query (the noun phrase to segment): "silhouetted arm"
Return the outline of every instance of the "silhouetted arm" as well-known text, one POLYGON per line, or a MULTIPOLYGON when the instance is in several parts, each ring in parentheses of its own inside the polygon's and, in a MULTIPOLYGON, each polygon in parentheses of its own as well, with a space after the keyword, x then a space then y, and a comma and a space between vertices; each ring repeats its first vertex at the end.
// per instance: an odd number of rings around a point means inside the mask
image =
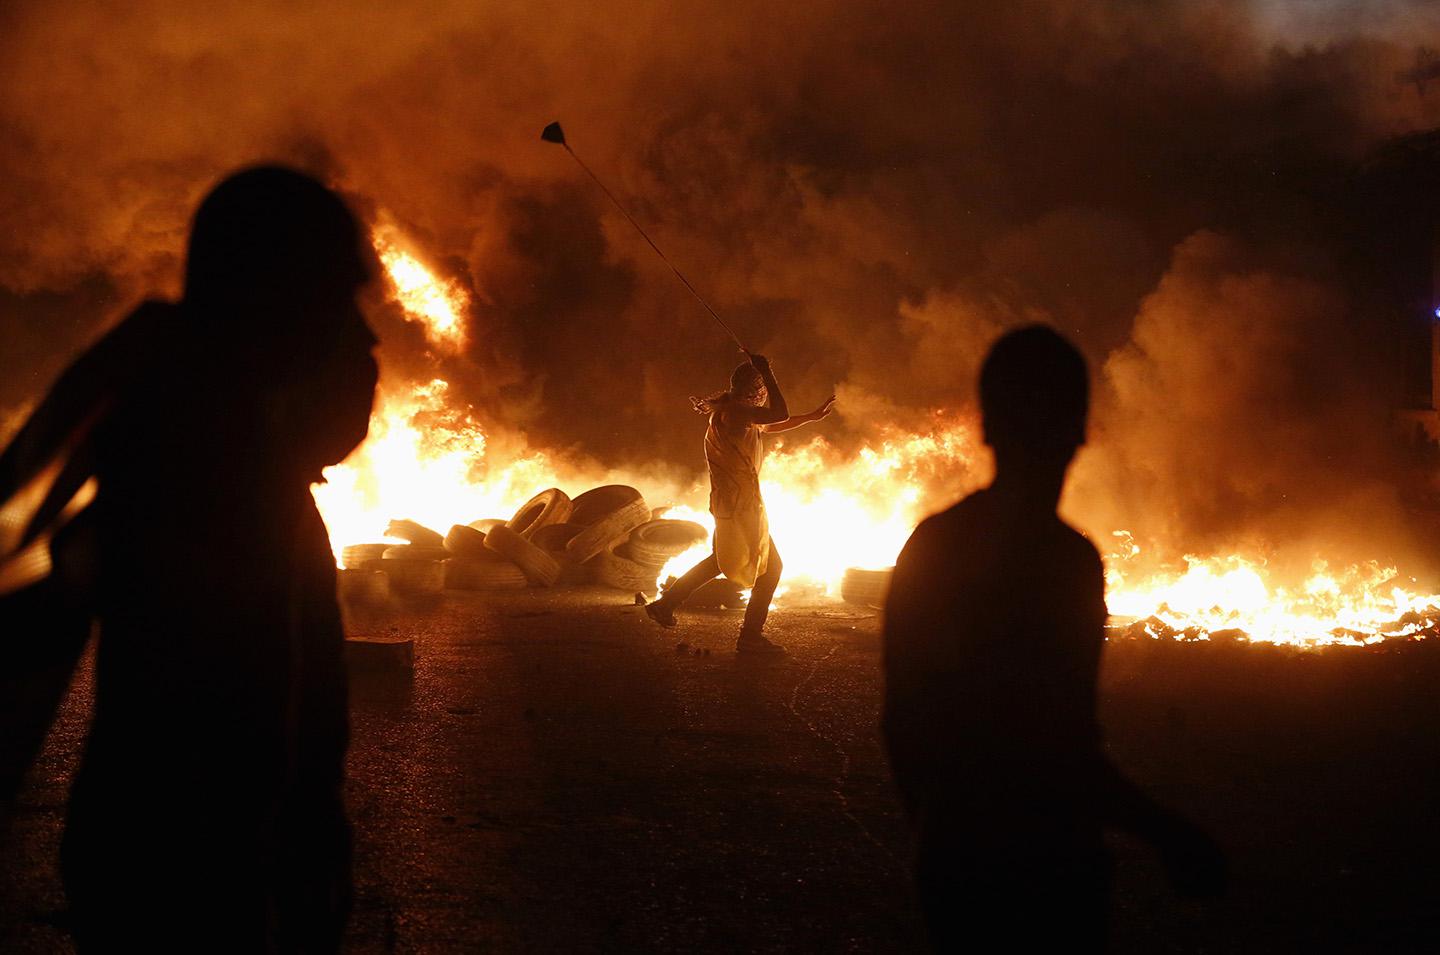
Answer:
POLYGON ((1227 865, 1223 851, 1202 829, 1145 794, 1108 759, 1102 756, 1098 770, 1098 780, 1105 821, 1118 828, 1128 831, 1156 847, 1170 879, 1177 890, 1189 895, 1215 895, 1223 890, 1227 877, 1227 865))
MULTIPOLYGON (((168 306, 147 302, 83 353, 60 376, 0 457, 0 508, 61 457, 74 454, 76 447, 112 404, 128 380, 143 372, 146 359, 154 355, 157 329, 169 313, 168 306)), ((75 460, 67 466, 28 525, 19 543, 29 540, 47 524, 91 475, 89 458, 75 460)))
POLYGON ((780 433, 793 430, 807 424, 822 420, 829 415, 837 399, 833 394, 820 406, 813 411, 791 417, 779 422, 763 425, 762 429, 768 433, 780 433))
POLYGON ((76 431, 102 402, 111 389, 116 369, 113 353, 124 349, 116 344, 128 337, 123 324, 84 353, 63 372, 0 457, 0 502, 5 501, 35 477, 61 453, 76 431))
MULTIPOLYGON (((1152 798, 1123 773, 1101 749, 1096 738, 1091 774, 1091 780, 1104 823, 1135 835, 1158 848, 1173 885, 1185 894, 1212 895, 1222 890, 1226 877, 1226 865, 1223 853, 1215 842, 1197 826, 1152 798)), ((1093 588, 1098 609, 1094 616, 1094 645, 1103 646, 1103 625, 1106 618, 1103 591, 1103 570, 1096 560, 1093 588)))

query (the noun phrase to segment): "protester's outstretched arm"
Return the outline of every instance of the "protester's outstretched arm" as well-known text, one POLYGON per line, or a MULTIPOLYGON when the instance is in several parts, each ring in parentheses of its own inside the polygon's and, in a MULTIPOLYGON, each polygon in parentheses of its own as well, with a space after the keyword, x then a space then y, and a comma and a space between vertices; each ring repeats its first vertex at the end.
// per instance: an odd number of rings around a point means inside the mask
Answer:
POLYGON ((77 430, 89 424, 126 383, 148 372, 164 338, 163 330, 172 319, 173 308, 156 302, 144 303, 80 355, 60 376, 0 457, 0 504, 62 453, 77 430))
POLYGON ((764 425, 764 430, 769 433, 779 433, 793 430, 807 424, 822 420, 829 415, 837 399, 833 394, 821 405, 814 410, 800 415, 792 416, 782 421, 764 425))
MULTIPOLYGON (((146 359, 155 353, 156 329, 164 323, 167 312, 163 306, 145 304, 81 355, 62 374, 13 440, 0 454, 0 510, 48 467, 68 455, 74 456, 80 443, 110 405, 125 381, 143 373, 146 359)), ((37 511, 30 516, 22 534, 17 526, 0 533, 0 553, 28 542, 61 510, 89 476, 78 459, 72 460, 37 511)))
POLYGON ((1222 849, 1205 832, 1185 818, 1161 805, 1143 792, 1105 757, 1101 756, 1097 768, 1097 782, 1106 820, 1117 827, 1133 833, 1156 847, 1172 883, 1177 890, 1186 895, 1211 896, 1223 891, 1227 878, 1227 865, 1222 849))
POLYGON ((64 372, 0 457, 0 504, 16 493, 62 453, 67 443, 101 403, 111 382, 103 347, 98 347, 84 355, 64 372))

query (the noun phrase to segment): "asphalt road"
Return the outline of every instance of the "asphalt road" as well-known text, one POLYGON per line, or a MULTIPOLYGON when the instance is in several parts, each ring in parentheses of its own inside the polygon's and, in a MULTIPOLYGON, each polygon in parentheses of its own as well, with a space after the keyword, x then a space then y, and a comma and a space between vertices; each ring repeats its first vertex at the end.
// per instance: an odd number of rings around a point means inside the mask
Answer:
MULTIPOLYGON (((873 613, 839 604, 777 608, 771 633, 792 652, 778 661, 738 659, 731 649, 739 614, 723 611, 686 612, 679 633, 660 631, 619 593, 583 589, 561 593, 450 594, 438 602, 351 615, 355 633, 414 635, 418 654, 413 674, 355 673, 349 799, 357 840, 357 900, 349 941, 356 951, 911 951, 921 944, 906 877, 906 839, 876 734, 880 688, 878 625, 873 613)), ((1103 714, 1114 756, 1149 790, 1210 826, 1230 851, 1236 876, 1230 894, 1216 903, 1176 900, 1148 850, 1119 838, 1114 948, 1129 952, 1434 951, 1440 839, 1433 824, 1440 655, 1432 644, 1304 654, 1259 647, 1124 642, 1107 649, 1103 714)), ((89 672, 82 672, 0 844, 0 951, 66 951, 68 942, 53 918, 63 903, 54 869, 66 785, 84 732, 89 672)))

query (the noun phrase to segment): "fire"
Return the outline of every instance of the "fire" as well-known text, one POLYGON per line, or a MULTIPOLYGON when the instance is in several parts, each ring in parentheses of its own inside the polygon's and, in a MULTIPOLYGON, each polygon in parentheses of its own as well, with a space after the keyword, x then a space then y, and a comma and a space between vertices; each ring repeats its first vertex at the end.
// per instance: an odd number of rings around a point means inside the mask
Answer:
POLYGON ((538 489, 554 484, 559 479, 546 454, 521 450, 506 456, 502 466, 494 466, 489 455, 489 442, 483 429, 468 411, 455 411, 447 406, 449 384, 437 379, 413 387, 408 393, 383 393, 371 418, 369 437, 344 463, 324 470, 325 483, 314 486, 314 495, 329 530, 332 547, 337 554, 345 544, 383 540, 383 529, 391 518, 409 518, 444 532, 450 525, 487 517, 508 517, 538 489))
POLYGON ((469 304, 468 296, 457 283, 439 279, 405 248, 399 232, 391 226, 383 225, 376 228, 372 235, 373 245, 407 318, 422 324, 432 345, 454 353, 463 348, 466 340, 463 319, 469 304))
MULTIPOLYGON (((443 378, 381 391, 367 441, 343 464, 327 469, 315 494, 337 554, 348 544, 378 541, 391 518, 410 518, 439 530, 485 517, 507 517, 542 487, 559 486, 576 492, 604 483, 635 484, 653 506, 667 507, 666 516, 694 521, 712 530, 703 476, 686 486, 657 486, 653 477, 607 471, 529 447, 516 436, 487 431, 470 409, 456 405, 443 378)), ((978 484, 984 456, 973 420, 937 411, 926 425, 913 431, 885 427, 855 452, 843 453, 821 438, 773 441, 762 472, 762 488, 772 531, 786 564, 786 587, 836 595, 847 567, 880 568, 891 565, 919 519, 978 484)), ((1303 583, 1290 587, 1277 582, 1264 560, 1243 555, 1187 556, 1184 570, 1158 570, 1127 531, 1116 531, 1107 558, 1107 598, 1116 632, 1170 639, 1235 639, 1305 646, 1374 644, 1391 638, 1423 637, 1440 625, 1440 596, 1420 592, 1394 568, 1365 563, 1336 569, 1319 560, 1303 583)), ((423 323, 432 345, 456 350, 464 344, 468 298, 457 284, 440 280, 405 248, 397 231, 380 228, 373 238, 398 300, 411 320, 423 323)), ((706 544, 672 560, 660 575, 680 574, 709 551, 706 544)))
MULTIPOLYGON (((977 451, 969 425, 939 417, 928 434, 891 433, 846 457, 818 437, 792 447, 778 440, 764 461, 761 485, 771 532, 784 561, 788 583, 803 581, 835 595, 847 567, 880 568, 891 565, 919 520, 925 516, 930 499, 924 488, 972 471, 977 451)), ((713 531, 713 520, 701 500, 670 510, 666 516, 695 521, 713 531)), ((670 561, 661 576, 678 575, 709 552, 706 544, 670 561)))
MULTIPOLYGON (((1237 556, 1206 558, 1186 556, 1184 572, 1142 575, 1136 580, 1125 568, 1141 552, 1132 544, 1107 557, 1107 601, 1114 623, 1130 617, 1145 634, 1183 639, 1210 639, 1218 635, 1244 637, 1252 641, 1294 645, 1373 644, 1390 638, 1422 636, 1440 623, 1440 595, 1416 592, 1404 586, 1396 568, 1369 563, 1332 570, 1324 560, 1315 561, 1310 575, 1298 586, 1290 588, 1273 583, 1263 563, 1237 556)), ((1123 530, 1116 535, 1129 541, 1123 530)))

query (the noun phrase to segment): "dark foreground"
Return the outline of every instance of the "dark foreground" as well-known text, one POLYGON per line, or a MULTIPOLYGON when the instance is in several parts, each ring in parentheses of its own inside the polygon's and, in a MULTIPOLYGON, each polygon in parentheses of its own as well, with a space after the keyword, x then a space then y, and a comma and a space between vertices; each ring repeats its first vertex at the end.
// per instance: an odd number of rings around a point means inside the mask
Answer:
MULTIPOLYGON (((355 631, 414 633, 419 653, 413 677, 356 673, 349 799, 356 828, 357 901, 349 941, 356 951, 908 951, 920 947, 920 932, 905 879, 906 842, 875 731, 880 693, 878 627, 874 615, 841 605, 777 609, 772 634, 793 653, 778 663, 737 659, 729 649, 739 615, 720 611, 683 614, 680 635, 659 631, 613 591, 558 594, 450 595, 437 605, 355 616, 355 631)), ((1440 944, 1440 829, 1434 816, 1440 717, 1440 648, 1432 644, 1301 654, 1261 647, 1121 642, 1107 648, 1103 716, 1114 755, 1148 789, 1210 826, 1230 851, 1236 878, 1227 899, 1209 903, 1176 901, 1148 852, 1120 838, 1113 946, 1124 952, 1428 951, 1440 944)), ((89 675, 82 674, 0 844, 0 951, 66 951, 69 941, 55 922, 63 903, 54 866, 68 780, 83 737, 89 675)))

